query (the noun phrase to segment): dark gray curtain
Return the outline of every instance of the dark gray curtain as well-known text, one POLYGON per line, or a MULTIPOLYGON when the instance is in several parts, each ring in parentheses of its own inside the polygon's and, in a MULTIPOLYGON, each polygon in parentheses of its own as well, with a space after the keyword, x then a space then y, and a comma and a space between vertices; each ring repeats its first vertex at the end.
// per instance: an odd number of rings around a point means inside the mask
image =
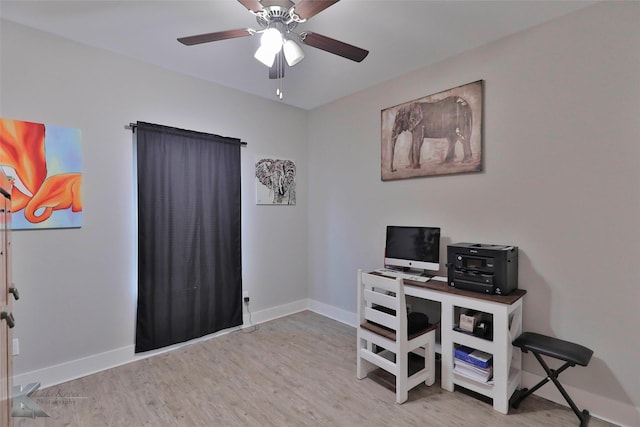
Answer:
POLYGON ((138 197, 138 296, 135 352, 144 352, 206 335, 242 323, 241 230, 240 140, 146 123, 138 122, 136 129, 138 197))

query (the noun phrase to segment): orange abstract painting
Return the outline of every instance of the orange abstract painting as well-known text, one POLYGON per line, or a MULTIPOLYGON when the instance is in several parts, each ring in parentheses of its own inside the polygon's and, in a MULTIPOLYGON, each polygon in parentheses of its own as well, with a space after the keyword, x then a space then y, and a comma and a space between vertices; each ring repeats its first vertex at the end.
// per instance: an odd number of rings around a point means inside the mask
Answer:
POLYGON ((82 181, 80 131, 72 128, 0 118, 0 170, 13 181, 12 200, 12 224, 14 229, 69 228, 77 228, 82 226, 82 204, 81 185, 82 181))

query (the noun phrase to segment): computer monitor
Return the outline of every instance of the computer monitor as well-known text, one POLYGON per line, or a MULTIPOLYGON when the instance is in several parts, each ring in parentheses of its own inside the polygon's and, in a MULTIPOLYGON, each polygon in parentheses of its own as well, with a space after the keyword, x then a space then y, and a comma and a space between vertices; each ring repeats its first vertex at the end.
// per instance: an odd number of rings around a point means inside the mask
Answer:
POLYGON ((420 270, 439 271, 440 267, 439 263, 440 243, 440 227, 402 226, 387 226, 386 235, 386 242, 384 263, 386 267, 393 268, 401 268, 415 270, 420 270))

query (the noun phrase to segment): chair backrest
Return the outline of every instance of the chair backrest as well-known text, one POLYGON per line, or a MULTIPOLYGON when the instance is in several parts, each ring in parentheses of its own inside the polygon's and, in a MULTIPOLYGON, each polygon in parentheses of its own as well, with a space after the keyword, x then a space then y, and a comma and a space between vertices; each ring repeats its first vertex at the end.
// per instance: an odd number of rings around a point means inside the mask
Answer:
POLYGON ((407 341, 407 316, 404 289, 404 284, 402 278, 390 278, 374 274, 366 273, 359 269, 358 272, 358 305, 359 323, 362 324, 367 322, 375 324, 394 331, 396 337, 396 341, 407 341))

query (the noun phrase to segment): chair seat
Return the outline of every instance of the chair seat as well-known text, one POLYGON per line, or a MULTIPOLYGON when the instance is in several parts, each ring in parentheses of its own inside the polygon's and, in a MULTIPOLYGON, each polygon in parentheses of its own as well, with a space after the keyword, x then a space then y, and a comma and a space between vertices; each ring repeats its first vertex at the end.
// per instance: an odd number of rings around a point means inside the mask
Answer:
POLYGON ((525 332, 513 341, 513 345, 519 347, 525 352, 530 350, 541 354, 583 366, 587 366, 593 354, 592 350, 581 345, 536 333, 530 332, 525 332))
MULTIPOLYGON (((382 336, 392 341, 396 341, 396 334, 394 330, 385 327, 369 321, 362 322, 360 326, 364 329, 382 336)), ((438 328, 438 323, 432 324, 421 330, 408 335, 408 339, 411 340, 419 336, 429 332, 438 328)))

